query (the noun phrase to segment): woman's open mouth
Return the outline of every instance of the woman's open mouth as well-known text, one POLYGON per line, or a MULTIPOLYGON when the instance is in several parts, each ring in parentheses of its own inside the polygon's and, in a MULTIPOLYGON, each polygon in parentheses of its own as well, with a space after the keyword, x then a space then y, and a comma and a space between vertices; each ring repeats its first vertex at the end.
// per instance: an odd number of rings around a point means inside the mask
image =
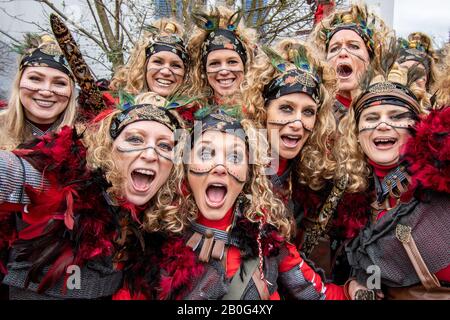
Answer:
POLYGON ((372 140, 377 149, 386 150, 386 149, 390 149, 396 144, 398 140, 397 138, 389 137, 378 137, 372 140))
POLYGON ((214 208, 220 208, 224 204, 227 193, 227 187, 225 184, 219 183, 212 183, 210 184, 209 184, 205 191, 206 195, 206 202, 209 207, 214 208))
POLYGON ((295 135, 283 135, 280 137, 285 147, 290 148, 295 148, 297 147, 300 140, 301 140, 301 136, 295 135))
POLYGON ((353 69, 351 65, 350 64, 342 63, 344 64, 339 64, 336 71, 340 79, 348 79, 353 73, 353 69))
POLYGON ((139 192, 145 192, 149 190, 153 181, 154 181, 156 174, 156 172, 152 170, 144 169, 136 169, 132 171, 131 176, 132 183, 135 190, 139 192))

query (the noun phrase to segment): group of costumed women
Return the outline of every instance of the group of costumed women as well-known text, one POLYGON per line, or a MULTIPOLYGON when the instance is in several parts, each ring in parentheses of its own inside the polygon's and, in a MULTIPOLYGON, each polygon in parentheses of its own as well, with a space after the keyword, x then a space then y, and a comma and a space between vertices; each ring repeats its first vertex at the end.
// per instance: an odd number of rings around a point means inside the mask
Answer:
POLYGON ((439 60, 428 37, 421 33, 412 33, 408 39, 397 39, 381 20, 361 5, 353 5, 348 9, 335 12, 316 25, 307 42, 286 38, 272 47, 257 43, 256 33, 243 25, 242 14, 222 7, 191 14, 196 27, 190 35, 176 21, 163 19, 152 24, 131 52, 127 64, 116 70, 106 92, 95 84, 83 61, 70 37, 61 42, 63 26, 56 26, 55 36, 29 37, 23 51, 7 109, 0 114, 0 268, 3 295, 10 299, 191 299, 259 300, 299 299, 303 300, 388 299, 450 299, 449 145, 450 105, 449 57, 439 60), (77 98, 76 83, 81 89, 77 98))

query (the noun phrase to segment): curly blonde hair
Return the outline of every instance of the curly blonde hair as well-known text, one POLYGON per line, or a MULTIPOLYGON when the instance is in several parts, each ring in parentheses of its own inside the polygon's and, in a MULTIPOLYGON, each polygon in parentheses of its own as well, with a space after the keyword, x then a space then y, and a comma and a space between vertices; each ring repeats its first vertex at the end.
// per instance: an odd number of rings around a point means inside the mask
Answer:
MULTIPOLYGON (((249 177, 243 188, 242 192, 245 196, 244 203, 244 217, 253 222, 259 221, 259 213, 265 213, 266 223, 273 225, 284 238, 289 239, 291 235, 291 226, 285 206, 273 193, 271 189, 265 172, 270 160, 268 156, 268 143, 266 137, 259 131, 255 127, 251 120, 243 119, 241 124, 248 138, 249 158, 252 162, 249 166, 249 177)), ((190 187, 186 185, 188 170, 187 164, 178 163, 177 175, 177 186, 178 198, 168 214, 175 215, 187 226, 198 217, 198 208, 196 204, 190 187)))
MULTIPOLYGON (((369 185, 368 180, 372 173, 372 169, 367 162, 367 158, 362 149, 359 143, 358 136, 358 124, 356 121, 356 114, 353 105, 358 102, 359 96, 353 103, 349 111, 348 116, 344 117, 339 124, 338 128, 339 138, 335 145, 335 151, 337 162, 336 174, 335 179, 338 180, 348 176, 347 192, 353 193, 365 191, 369 185)), ((426 111, 422 104, 423 100, 426 95, 425 91, 413 83, 409 88, 416 97, 419 103, 419 110, 416 111, 420 114, 426 114, 426 111)), ((406 75, 407 71, 399 66, 396 62, 391 70, 403 70, 406 75)), ((360 96, 364 95, 368 92, 363 92, 360 96)))
MULTIPOLYGON (((33 138, 32 132, 25 124, 26 119, 22 104, 20 100, 20 90, 19 86, 25 68, 17 72, 12 85, 11 95, 9 100, 7 110, 0 112, 0 149, 7 150, 12 150, 27 140, 33 138)), ((74 125, 77 112, 77 104, 75 90, 75 83, 69 76, 69 83, 72 93, 70 97, 66 108, 60 116, 61 122, 55 130, 58 130, 65 126, 70 126, 74 125)))
MULTIPOLYGON (((146 56, 146 49, 154 34, 144 30, 143 36, 135 45, 131 52, 129 60, 126 65, 119 68, 115 73, 110 85, 110 90, 122 90, 135 95, 149 91, 146 81, 146 66, 148 60, 146 56)), ((175 34, 181 37, 184 37, 184 29, 178 22, 172 19, 163 18, 158 20, 153 23, 153 27, 158 28, 160 35, 168 35, 175 34)))
MULTIPOLYGON (((333 142, 336 129, 336 123, 332 111, 333 97, 337 84, 335 74, 330 66, 317 58, 313 50, 306 45, 308 62, 318 71, 322 81, 320 85, 320 96, 319 109, 314 131, 306 142, 297 161, 296 170, 301 183, 309 185, 311 189, 318 190, 322 188, 326 180, 333 177, 335 166, 335 162, 331 153, 331 143, 333 142)), ((264 100, 263 93, 265 87, 274 79, 282 75, 272 64, 269 58, 264 53, 260 53, 256 58, 246 77, 242 86, 246 110, 245 116, 255 121, 258 127, 265 128, 267 119, 267 107, 264 100)), ((293 52, 296 51, 299 45, 304 45, 302 42, 294 40, 282 40, 276 47, 275 51, 285 60, 293 62, 293 52)))
POLYGON ((446 55, 442 61, 442 65, 440 69, 440 74, 438 78, 439 79, 436 84, 435 89, 437 91, 436 96, 436 102, 434 108, 439 109, 450 106, 450 45, 448 45, 444 51, 446 55))
POLYGON ((412 32, 408 37, 408 41, 413 42, 416 38, 420 44, 424 46, 430 63, 429 67, 430 69, 427 75, 427 82, 426 87, 428 92, 434 86, 438 78, 438 72, 436 64, 438 60, 438 57, 433 47, 431 38, 427 35, 421 32, 412 32))
MULTIPOLYGON (((193 35, 190 37, 187 48, 191 61, 191 66, 189 72, 188 80, 183 88, 183 92, 188 96, 194 97, 199 97, 203 98, 205 103, 214 96, 213 89, 208 83, 202 57, 202 45, 210 33, 197 27, 193 35)), ((236 32, 246 51, 247 59, 245 66, 246 71, 253 62, 255 51, 257 38, 255 30, 245 27, 244 23, 241 21, 237 27, 236 32)), ((230 19, 234 12, 225 7, 220 6, 217 8, 213 8, 210 12, 211 14, 217 10, 220 12, 220 22, 219 27, 226 29, 227 27, 226 22, 230 19)), ((238 97, 232 101, 235 102, 240 98, 238 97)))
MULTIPOLYGON (((115 160, 115 152, 113 148, 113 140, 110 135, 110 130, 112 119, 122 111, 118 110, 113 112, 99 122, 91 124, 87 127, 82 140, 87 148, 87 160, 88 166, 92 169, 100 169, 104 172, 106 180, 112 185, 107 191, 110 196, 116 201, 123 196, 123 187, 124 179, 117 167, 115 160)), ((161 231, 171 233, 179 233, 183 230, 184 225, 178 217, 171 215, 160 215, 161 212, 166 212, 176 196, 175 190, 177 190, 175 182, 180 175, 178 167, 174 166, 168 178, 148 204, 144 214, 143 227, 146 231, 151 232, 161 231)), ((160 105, 163 98, 153 93, 147 93, 136 97, 137 103, 150 103, 156 105, 160 105)), ((186 139, 186 134, 182 134, 177 143, 176 152, 176 156, 179 156, 186 139)), ((174 111, 172 114, 180 119, 174 111)))
POLYGON ((373 13, 368 11, 368 9, 366 5, 359 3, 350 5, 352 6, 348 9, 335 11, 315 26, 308 39, 308 42, 312 43, 318 50, 318 52, 322 54, 322 58, 326 59, 327 53, 327 40, 326 31, 332 29, 345 17, 351 17, 353 22, 359 22, 360 17, 361 18, 368 23, 373 23, 373 33, 372 37, 374 44, 374 48, 373 57, 378 56, 385 44, 385 40, 392 32, 386 25, 383 20, 373 13))
POLYGON ((371 173, 371 170, 368 164, 364 153, 358 141, 358 129, 355 117, 355 113, 353 108, 350 108, 348 115, 342 119, 338 126, 339 139, 337 141, 335 145, 337 162, 336 175, 336 181, 338 181, 346 176, 348 176, 347 192, 352 193, 365 191, 368 187, 368 180, 371 173))

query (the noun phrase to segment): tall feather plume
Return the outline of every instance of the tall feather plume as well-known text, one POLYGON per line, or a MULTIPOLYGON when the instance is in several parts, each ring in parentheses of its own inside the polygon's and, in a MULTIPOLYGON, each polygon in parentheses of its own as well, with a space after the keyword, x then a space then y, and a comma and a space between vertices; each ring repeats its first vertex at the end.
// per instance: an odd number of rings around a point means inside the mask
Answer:
POLYGON ((379 69, 377 58, 376 60, 375 58, 371 63, 367 69, 367 70, 361 77, 359 81, 359 85, 361 92, 366 92, 369 88, 373 79, 375 76, 377 72, 375 71, 379 69))
POLYGON ((308 70, 311 72, 313 71, 308 61, 307 50, 305 46, 301 44, 299 44, 294 56, 293 63, 299 68, 303 70, 308 70))
POLYGON ((236 30, 241 19, 243 15, 243 11, 240 9, 237 10, 229 19, 227 23, 227 29, 231 31, 235 31, 236 30))
POLYGON ((279 71, 281 72, 285 72, 286 70, 286 65, 288 62, 284 59, 276 52, 274 50, 267 46, 263 45, 261 48, 263 52, 267 55, 270 60, 271 64, 279 71))
POLYGON ((14 44, 13 46, 13 50, 19 54, 22 55, 26 54, 30 49, 34 49, 38 48, 41 42, 41 37, 39 34, 35 33, 26 33, 23 42, 20 44, 14 44))
POLYGON ((423 68, 419 67, 419 63, 417 63, 408 69, 407 78, 407 82, 406 86, 410 88, 413 83, 426 75, 426 71, 423 68))
POLYGON ((379 63, 380 73, 387 79, 389 72, 392 68, 394 64, 397 60, 399 55, 400 49, 400 45, 396 38, 397 37, 392 36, 387 46, 382 52, 378 58, 379 59, 379 63))
POLYGON ((193 11, 192 14, 192 19, 196 26, 204 30, 209 31, 213 31, 219 28, 220 20, 220 14, 216 8, 212 14, 208 14, 204 12, 198 11, 193 11))

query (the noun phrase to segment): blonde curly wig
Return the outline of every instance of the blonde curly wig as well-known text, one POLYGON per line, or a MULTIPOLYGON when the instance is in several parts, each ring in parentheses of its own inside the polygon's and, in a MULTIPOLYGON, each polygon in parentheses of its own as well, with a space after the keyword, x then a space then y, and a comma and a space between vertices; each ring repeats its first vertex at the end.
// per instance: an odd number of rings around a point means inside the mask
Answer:
MULTIPOLYGON (((266 137, 256 129, 251 120, 243 119, 241 124, 248 138, 249 158, 252 162, 249 166, 249 176, 245 184, 242 192, 245 196, 244 203, 244 216, 251 221, 255 222, 259 221, 259 217, 258 213, 265 213, 266 222, 276 227, 280 234, 289 240, 291 234, 291 228, 286 209, 282 202, 276 198, 271 189, 265 172, 270 160, 268 156, 268 145, 266 137)), ((167 210, 167 214, 174 215, 187 226, 197 218, 198 208, 196 204, 191 190, 187 183, 188 166, 179 162, 178 167, 175 171, 179 174, 177 177, 177 186, 178 198, 173 207, 167 210)))
POLYGON ((408 37, 409 45, 412 49, 421 45, 424 49, 428 57, 429 65, 429 71, 427 75, 427 80, 426 87, 428 92, 434 86, 438 78, 438 72, 436 64, 438 60, 438 57, 433 47, 431 38, 427 35, 421 32, 412 32, 408 37))
MULTIPOLYGON (((363 192, 368 188, 369 184, 368 180, 372 173, 372 170, 367 161, 367 157, 364 153, 359 143, 358 136, 358 124, 356 121, 356 112, 357 105, 361 97, 369 93, 367 91, 362 93, 353 102, 348 114, 339 124, 338 128, 339 138, 335 146, 335 152, 337 160, 336 179, 340 179, 347 175, 348 179, 347 192, 353 193, 358 192, 363 192)), ((395 82, 407 86, 409 82, 407 75, 407 69, 401 67, 395 62, 387 76, 377 75, 372 78, 371 84, 383 83, 385 81, 395 82)), ((413 83, 408 87, 418 100, 417 110, 414 111, 420 115, 427 114, 422 102, 428 93, 413 83)))
MULTIPOLYGON (((205 103, 214 96, 213 89, 208 83, 207 78, 202 59, 202 45, 210 33, 197 27, 189 40, 187 48, 191 61, 191 66, 189 72, 188 80, 183 90, 187 96, 203 98, 205 103)), ((257 38, 255 30, 245 27, 244 23, 241 21, 237 27, 236 32, 246 51, 247 55, 247 61, 245 67, 246 71, 253 62, 257 38)), ((220 7, 211 9, 210 13, 214 13, 217 9, 220 13, 220 22, 219 27, 226 29, 226 23, 233 14, 234 12, 227 8, 220 6, 220 7)), ((236 103, 239 99, 238 95, 231 101, 225 101, 225 103, 236 103)))
POLYGON ((450 44, 445 48, 446 55, 442 61, 442 65, 440 69, 440 73, 438 79, 439 79, 436 84, 435 90, 437 91, 436 96, 436 100, 434 108, 439 109, 450 106, 450 44))
MULTIPOLYGON (((110 135, 110 130, 112 119, 122 111, 118 110, 113 112, 97 123, 94 123, 88 126, 84 134, 83 141, 87 149, 87 162, 89 167, 93 169, 100 169, 104 172, 106 179, 112 186, 106 192, 116 201, 124 195, 122 194, 124 179, 117 167, 115 160, 115 151, 113 148, 113 140, 110 135)), ((143 226, 146 231, 151 232, 160 231, 172 233, 180 233, 183 229, 184 225, 179 218, 173 215, 160 215, 161 212, 166 212, 166 207, 170 206, 176 197, 175 191, 177 190, 175 183, 180 175, 179 168, 174 166, 167 180, 158 191, 148 204, 144 214, 143 226)), ((153 93, 146 93, 136 97, 137 103, 147 103, 159 106, 163 105, 165 99, 153 93)), ((175 154, 179 157, 186 139, 185 133, 178 139, 175 154)), ((176 112, 171 112, 176 116, 176 112)))
MULTIPOLYGON (((146 49, 153 36, 152 32, 144 31, 143 35, 132 50, 127 64, 119 68, 115 73, 110 85, 110 90, 122 90, 135 95, 149 91, 149 89, 146 83, 146 66, 148 60, 146 56, 146 49)), ((167 19, 163 18, 153 23, 153 27, 158 29, 160 35, 169 35, 174 34, 182 38, 184 37, 184 29, 179 23, 172 19, 167 19)))
POLYGON ((332 29, 344 19, 344 23, 358 23, 360 19, 361 19, 373 27, 373 33, 372 38, 374 45, 372 57, 378 56, 385 44, 385 40, 392 32, 385 24, 383 20, 373 13, 368 11, 367 6, 360 3, 350 5, 352 6, 348 9, 335 11, 315 26, 308 39, 308 42, 312 43, 318 50, 322 54, 322 58, 325 58, 327 54, 327 38, 326 31, 332 29))
MULTIPOLYGON (((33 138, 32 132, 25 124, 26 119, 22 104, 20 100, 20 82, 25 69, 18 70, 12 83, 11 95, 8 104, 8 108, 4 111, 0 112, 0 149, 7 150, 12 150, 22 143, 29 139, 33 138)), ((69 85, 72 93, 68 101, 67 106, 60 116, 61 122, 56 129, 58 130, 67 125, 70 126, 74 125, 77 111, 77 104, 75 90, 75 82, 69 77, 69 85)), ((36 48, 28 48, 28 52, 30 52, 38 47, 49 46, 54 50, 60 51, 58 45, 54 39, 47 35, 43 35, 39 39, 35 39, 36 48)), ((23 59, 24 55, 18 58, 19 63, 23 59)))
MULTIPOLYGON (((322 81, 320 85, 320 100, 317 118, 314 130, 302 149, 296 165, 296 171, 301 183, 306 184, 311 188, 315 190, 321 189, 327 179, 332 179, 335 167, 335 162, 331 153, 331 147, 336 129, 336 123, 332 111, 333 96, 337 85, 334 71, 325 63, 316 58, 315 52, 306 45, 308 60, 313 67, 318 70, 322 81)), ((266 128, 267 110, 263 95, 264 88, 274 79, 282 75, 272 64, 269 58, 263 52, 256 57, 255 62, 247 74, 242 86, 246 112, 245 116, 255 121, 259 128, 266 128)), ((300 41, 292 40, 283 40, 277 46, 275 50, 281 57, 288 61, 293 61, 293 52, 296 51, 299 45, 304 45, 300 41)))

